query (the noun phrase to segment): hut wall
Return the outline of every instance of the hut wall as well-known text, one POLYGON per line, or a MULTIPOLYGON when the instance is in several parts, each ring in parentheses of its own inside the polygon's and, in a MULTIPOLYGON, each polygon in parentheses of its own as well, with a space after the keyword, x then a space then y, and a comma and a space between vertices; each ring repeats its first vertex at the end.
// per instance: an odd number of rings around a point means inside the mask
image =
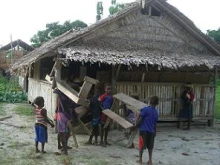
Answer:
MULTIPOLYGON (((117 81, 116 86, 117 93, 121 92, 128 95, 138 95, 140 100, 146 103, 148 103, 150 99, 150 97, 156 95, 159 97, 160 101, 158 108, 160 120, 176 120, 178 116, 181 106, 180 96, 182 92, 183 89, 182 84, 162 83, 149 83, 143 82, 145 83, 133 82, 118 82, 117 81)), ((213 118, 214 106, 214 86, 206 84, 193 84, 193 87, 195 95, 195 100, 193 103, 193 108, 194 118, 197 119, 211 119, 213 118)))
POLYGON ((47 109, 49 116, 49 117, 53 117, 54 115, 57 103, 57 96, 54 94, 50 84, 45 81, 40 81, 30 78, 29 79, 28 94, 28 98, 31 102, 38 96, 42 96, 44 98, 45 102, 45 108, 47 109))

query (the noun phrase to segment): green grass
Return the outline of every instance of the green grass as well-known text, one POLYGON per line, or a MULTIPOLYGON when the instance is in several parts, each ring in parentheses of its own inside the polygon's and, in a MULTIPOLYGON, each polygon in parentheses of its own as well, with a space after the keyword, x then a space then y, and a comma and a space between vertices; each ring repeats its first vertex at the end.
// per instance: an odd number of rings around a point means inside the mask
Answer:
POLYGON ((19 115, 29 116, 33 116, 33 107, 32 109, 31 105, 27 104, 17 103, 17 105, 14 109, 15 113, 19 115))
POLYGON ((4 107, 4 104, 2 103, 0 103, 0 116, 5 116, 6 114, 4 107))
POLYGON ((215 119, 216 119, 220 120, 220 82, 219 80, 216 91, 215 106, 215 115, 214 113, 215 119))

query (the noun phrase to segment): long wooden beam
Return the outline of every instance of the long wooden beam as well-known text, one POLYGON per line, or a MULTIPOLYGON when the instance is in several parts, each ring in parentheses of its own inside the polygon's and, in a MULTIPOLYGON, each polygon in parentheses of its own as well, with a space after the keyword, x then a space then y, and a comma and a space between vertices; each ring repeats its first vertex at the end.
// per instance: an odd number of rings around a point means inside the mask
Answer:
POLYGON ((147 106, 148 105, 144 103, 131 97, 129 97, 129 96, 122 93, 118 93, 118 94, 113 95, 114 98, 120 101, 121 101, 126 104, 129 108, 130 109, 134 112, 136 113, 140 113, 138 112, 143 108, 147 106))
POLYGON ((104 110, 101 112, 103 113, 113 120, 119 124, 124 128, 126 129, 131 127, 134 125, 132 124, 120 116, 108 109, 104 110))

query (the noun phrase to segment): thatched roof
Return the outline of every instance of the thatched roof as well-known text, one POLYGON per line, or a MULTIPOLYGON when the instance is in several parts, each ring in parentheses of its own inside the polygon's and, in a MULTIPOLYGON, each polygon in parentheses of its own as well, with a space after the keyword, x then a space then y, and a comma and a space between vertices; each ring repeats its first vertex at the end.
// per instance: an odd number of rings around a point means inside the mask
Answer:
POLYGON ((0 52, 2 50, 10 50, 10 49, 15 47, 18 46, 22 47, 23 49, 27 51, 31 51, 35 49, 34 48, 23 41, 19 39, 17 40, 16 40, 0 48, 0 52))
POLYGON ((159 70, 161 68, 177 69, 185 67, 202 67, 206 66, 209 69, 213 69, 213 65, 220 65, 220 57, 206 55, 204 54, 198 54, 197 56, 189 54, 182 54, 170 53, 158 51, 142 51, 144 50, 136 51, 121 51, 106 49, 99 49, 92 47, 76 46, 69 48, 59 49, 59 54, 65 54, 67 59, 75 61, 79 61, 85 63, 89 62, 93 64, 94 63, 105 63, 111 65, 121 64, 126 65, 147 65, 158 66, 159 70))
POLYGON ((141 4, 138 2, 134 2, 127 5, 125 9, 114 15, 100 21, 84 29, 77 31, 70 31, 62 35, 43 44, 40 48, 36 49, 20 60, 12 66, 12 71, 17 72, 15 71, 23 69, 38 60, 45 57, 57 55, 57 49, 61 53, 66 55, 66 58, 77 61, 88 62, 99 62, 111 64, 122 64, 129 65, 133 64, 137 65, 142 64, 146 64, 158 65, 158 67, 166 67, 174 69, 180 68, 187 65, 188 67, 205 65, 207 68, 212 69, 215 65, 219 65, 220 47, 210 38, 203 33, 185 16, 177 9, 164 0, 151 0, 145 5, 151 5, 162 12, 176 22, 176 26, 183 28, 184 30, 179 29, 179 33, 183 31, 189 35, 185 38, 194 38, 189 41, 185 41, 181 37, 175 38, 178 31, 174 28, 170 30, 169 28, 160 29, 153 33, 149 32, 150 35, 144 33, 138 34, 134 34, 128 30, 132 29, 129 24, 131 24, 137 27, 137 15, 139 19, 148 19, 149 24, 146 26, 146 21, 143 27, 145 27, 144 32, 151 28, 151 29, 155 31, 154 27, 152 25, 152 20, 159 25, 161 20, 150 17, 140 16, 141 4), (178 45, 176 51, 171 51, 173 48, 166 49, 166 44, 162 50, 159 45, 162 41, 167 44, 170 40, 170 45, 178 45), (166 31, 166 34, 158 39, 155 37, 158 32, 164 33, 160 31, 166 31), (146 43, 150 44, 142 48, 140 47, 146 43), (139 44, 135 45, 137 40, 141 41, 139 44), (158 46, 149 47, 149 45, 153 45, 155 44, 158 46), (127 30, 127 33, 125 32, 121 33, 122 30, 127 30), (117 44, 117 42, 124 43, 123 45, 117 44), (186 44, 180 44, 183 40, 186 44), (168 34, 173 30, 172 35, 168 34), (133 17, 127 17, 133 14, 133 17), (118 35, 119 32, 124 35, 118 35), (135 36, 136 40, 132 41, 135 36), (123 27, 127 27, 127 29, 123 29, 123 27))

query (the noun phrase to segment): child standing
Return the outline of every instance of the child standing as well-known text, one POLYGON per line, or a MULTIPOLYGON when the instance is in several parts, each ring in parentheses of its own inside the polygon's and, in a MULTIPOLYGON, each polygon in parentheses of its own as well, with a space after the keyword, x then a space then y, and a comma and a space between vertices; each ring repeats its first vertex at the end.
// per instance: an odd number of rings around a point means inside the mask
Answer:
POLYGON ((38 143, 42 143, 41 150, 42 153, 47 153, 44 150, 45 143, 49 140, 48 139, 47 124, 50 124, 53 129, 54 125, 52 121, 47 116, 47 111, 44 107, 44 101, 43 97, 39 96, 38 97, 37 96, 32 104, 35 108, 34 112, 35 112, 36 123, 35 124, 35 130, 36 134, 35 143, 36 153, 39 153, 40 151, 38 148, 38 143))
POLYGON ((74 111, 76 104, 63 93, 57 89, 56 90, 55 88, 54 93, 58 95, 59 102, 57 108, 57 115, 56 119, 57 123, 58 139, 58 149, 61 149, 61 147, 63 152, 66 156, 68 154, 67 149, 71 149, 67 145, 68 140, 70 136, 70 133, 69 124, 77 119, 77 115, 75 111, 74 111), (61 141, 62 147, 60 144, 61 141))
MULTIPOLYGON (((99 100, 101 101, 101 105, 103 109, 103 111, 106 109, 111 109, 112 103, 113 105, 113 100, 111 86, 108 82, 105 86, 105 93, 100 96, 99 100)), ((106 128, 104 127, 106 123, 107 117, 106 115, 102 113, 101 120, 101 140, 100 144, 102 147, 106 147, 106 145, 112 145, 107 141, 108 133, 110 128, 109 124, 106 128), (104 137, 104 142, 103 140, 104 137)))
POLYGON ((89 109, 92 114, 92 134, 89 139, 87 143, 85 144, 92 144, 92 140, 93 136, 95 136, 95 140, 94 145, 97 145, 98 143, 97 141, 99 133, 100 119, 102 111, 101 106, 101 104, 99 100, 98 101, 99 95, 98 90, 94 95, 94 96, 89 99, 90 103, 89 109))
POLYGON ((141 163, 142 163, 142 157, 144 149, 148 149, 149 158, 148 165, 152 165, 152 155, 154 144, 154 139, 156 135, 156 125, 158 118, 158 113, 155 107, 158 105, 159 99, 157 96, 153 96, 150 100, 150 106, 142 108, 139 117, 137 121, 137 125, 135 126, 139 127, 140 134, 139 143, 139 158, 138 162, 141 163))

